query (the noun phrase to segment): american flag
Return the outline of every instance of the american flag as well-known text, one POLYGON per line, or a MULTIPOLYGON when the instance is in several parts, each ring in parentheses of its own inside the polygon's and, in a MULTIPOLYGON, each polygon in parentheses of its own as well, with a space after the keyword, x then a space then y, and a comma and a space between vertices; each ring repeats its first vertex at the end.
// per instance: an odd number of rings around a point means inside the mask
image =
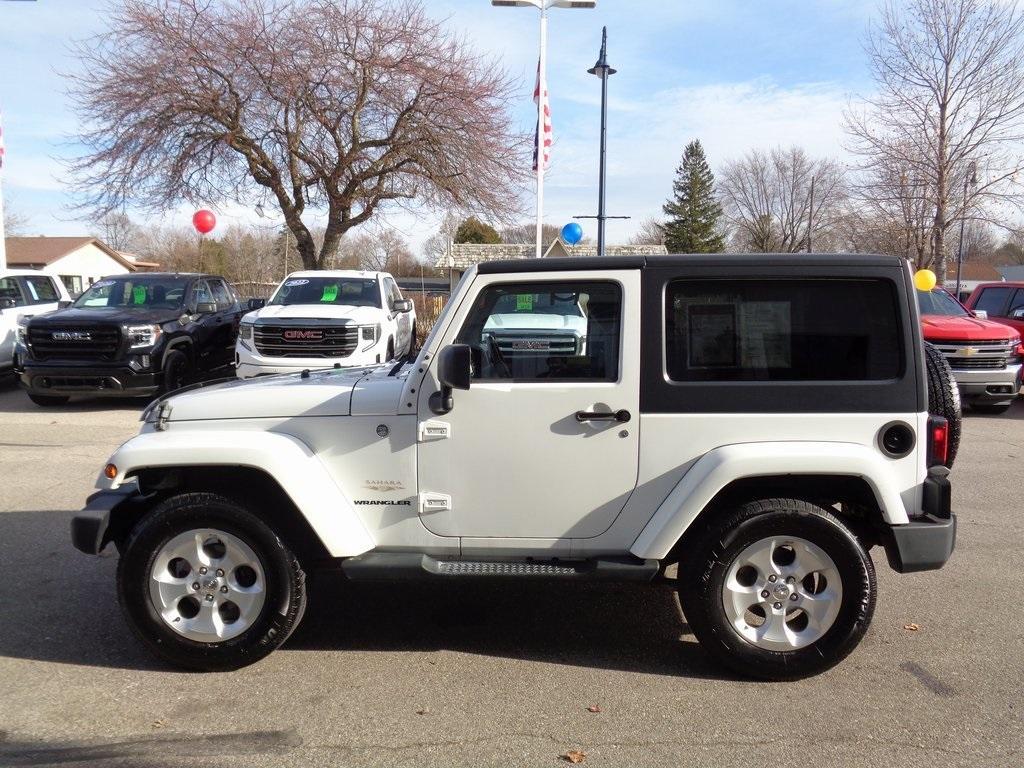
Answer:
POLYGON ((539 119, 537 129, 535 133, 535 143, 533 159, 533 170, 538 171, 538 161, 539 147, 541 143, 541 133, 543 133, 543 171, 549 170, 551 151, 553 140, 553 133, 548 91, 546 81, 541 81, 540 62, 538 62, 537 79, 534 94, 534 101, 543 113, 543 124, 539 119))

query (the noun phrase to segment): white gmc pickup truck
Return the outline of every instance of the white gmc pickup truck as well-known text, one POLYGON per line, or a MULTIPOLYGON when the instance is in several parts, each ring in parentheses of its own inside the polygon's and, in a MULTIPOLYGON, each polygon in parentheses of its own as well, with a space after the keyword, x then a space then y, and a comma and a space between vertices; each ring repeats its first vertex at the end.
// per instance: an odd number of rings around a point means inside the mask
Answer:
POLYGON ((416 319, 414 304, 403 297, 393 277, 389 273, 368 271, 305 271, 290 274, 278 287, 266 305, 244 316, 240 325, 235 358, 237 377, 245 379, 268 374, 297 372, 308 369, 357 366, 385 363, 407 354, 415 347, 416 319))

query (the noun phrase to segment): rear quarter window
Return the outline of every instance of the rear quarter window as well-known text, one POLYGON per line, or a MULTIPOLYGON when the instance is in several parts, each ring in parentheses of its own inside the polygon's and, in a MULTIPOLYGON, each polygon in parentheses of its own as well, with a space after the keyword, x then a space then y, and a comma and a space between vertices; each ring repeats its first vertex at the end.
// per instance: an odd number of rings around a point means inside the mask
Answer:
POLYGON ((799 280, 686 280, 670 281, 665 291, 665 358, 667 378, 674 382, 819 382, 892 380, 902 375, 903 361, 898 299, 890 280, 807 279, 799 280))

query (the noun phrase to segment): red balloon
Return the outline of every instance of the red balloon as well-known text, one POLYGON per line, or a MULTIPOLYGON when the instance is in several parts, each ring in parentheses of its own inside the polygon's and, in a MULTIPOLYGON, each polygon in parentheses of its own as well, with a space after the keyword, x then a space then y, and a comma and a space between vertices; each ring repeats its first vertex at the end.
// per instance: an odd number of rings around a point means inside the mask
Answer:
POLYGON ((193 215, 192 222, 195 229, 201 234, 205 235, 212 231, 216 225, 216 218, 213 212, 203 209, 198 211, 193 215))

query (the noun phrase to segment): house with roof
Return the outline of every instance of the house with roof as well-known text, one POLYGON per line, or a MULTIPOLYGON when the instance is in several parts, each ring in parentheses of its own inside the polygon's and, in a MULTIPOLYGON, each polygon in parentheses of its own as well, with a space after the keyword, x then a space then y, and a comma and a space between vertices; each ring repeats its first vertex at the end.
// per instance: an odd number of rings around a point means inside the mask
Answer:
POLYGON ((113 249, 97 238, 88 236, 69 237, 27 236, 23 237, 9 237, 5 239, 8 267, 22 269, 35 269, 60 277, 71 296, 76 296, 96 281, 106 276, 146 270, 156 268, 156 264, 134 259, 113 249))
MULTIPOLYGON (((493 244, 449 243, 447 250, 435 263, 435 267, 448 272, 450 289, 454 289, 462 275, 472 266, 483 262, 533 258, 536 250, 534 244, 493 244)), ((560 239, 555 239, 544 253, 544 258, 561 257, 597 257, 597 249, 596 245, 584 245, 568 246, 560 239)), ((664 245, 608 245, 605 250, 607 256, 647 256, 668 254, 664 245)))

